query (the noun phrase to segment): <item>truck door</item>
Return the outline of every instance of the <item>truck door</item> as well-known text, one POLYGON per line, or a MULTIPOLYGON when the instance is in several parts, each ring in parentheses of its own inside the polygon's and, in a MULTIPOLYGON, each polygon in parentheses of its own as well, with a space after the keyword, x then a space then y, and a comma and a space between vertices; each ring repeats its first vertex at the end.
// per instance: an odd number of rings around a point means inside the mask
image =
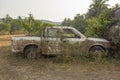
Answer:
POLYGON ((60 41, 60 30, 61 29, 52 27, 48 27, 45 29, 44 36, 42 38, 42 44, 41 42, 42 46, 42 54, 51 55, 60 54, 60 49, 59 45, 60 41))
POLYGON ((61 39, 62 45, 62 50, 63 52, 61 53, 66 54, 73 54, 71 55, 75 54, 75 55, 80 53, 81 48, 80 47, 83 43, 85 41, 85 37, 80 34, 79 31, 77 34, 77 30, 76 32, 73 28, 63 28, 62 31, 62 35, 61 39))

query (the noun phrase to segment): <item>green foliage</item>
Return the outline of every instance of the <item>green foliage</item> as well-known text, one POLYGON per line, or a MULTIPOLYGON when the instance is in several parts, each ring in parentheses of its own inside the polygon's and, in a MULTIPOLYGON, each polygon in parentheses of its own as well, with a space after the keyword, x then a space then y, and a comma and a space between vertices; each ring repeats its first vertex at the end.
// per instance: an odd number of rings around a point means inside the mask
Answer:
POLYGON ((101 33, 102 32, 98 29, 102 26, 101 25, 98 21, 98 18, 92 18, 87 20, 88 27, 86 29, 85 35, 90 36, 98 37, 99 33, 101 33), (100 31, 101 32, 99 32, 99 31, 100 31))
POLYGON ((73 23, 73 27, 74 27, 80 31, 80 32, 84 33, 85 31, 86 26, 87 26, 86 22, 85 15, 83 15, 77 14, 74 18, 73 23))
POLYGON ((0 32, 3 34, 7 34, 5 33, 9 34, 7 33, 13 34, 14 32, 18 32, 17 33, 23 30, 23 29, 20 23, 19 24, 19 19, 12 19, 9 15, 8 13, 4 19, 3 17, 1 22, 0 26, 1 24, 1 30, 0 28, 1 31, 0 32))
POLYGON ((116 22, 116 20, 113 16, 113 13, 114 9, 108 9, 104 10, 97 18, 91 18, 87 20, 88 27, 86 29, 86 35, 89 36, 93 36, 107 38, 107 36, 109 33, 109 26, 110 26, 116 22))
POLYGON ((110 31, 110 26, 115 24, 117 21, 118 20, 113 17, 113 13, 114 9, 110 8, 112 9, 108 9, 102 12, 99 16, 99 20, 100 24, 102 24, 101 28, 99 29, 102 30, 102 34, 99 36, 105 37, 103 38, 107 38, 107 36, 110 32, 109 29, 110 31))
POLYGON ((51 27, 52 26, 56 26, 54 24, 44 23, 43 22, 41 26, 43 27, 50 26, 51 27))
POLYGON ((69 17, 68 20, 66 17, 63 22, 60 24, 63 26, 72 26, 72 21, 69 17))
POLYGON ((24 30, 21 23, 20 23, 18 19, 13 19, 11 23, 10 22, 11 28, 10 30, 11 34, 17 33, 15 32, 20 32, 20 30, 23 34, 23 30, 24 30))
POLYGON ((92 0, 92 3, 89 7, 89 9, 86 15, 87 18, 95 17, 99 16, 100 13, 104 10, 108 9, 108 4, 105 3, 110 0, 92 0))
POLYGON ((113 22, 112 11, 111 9, 108 9, 108 4, 105 3, 110 0, 92 0, 93 2, 90 6, 90 7, 86 15, 86 17, 87 25, 85 34, 88 36, 101 37, 105 37, 108 32, 108 29, 107 29, 109 25, 113 22))
POLYGON ((65 18, 61 25, 64 26, 73 26, 74 27, 83 33, 85 32, 85 29, 87 25, 86 22, 85 15, 83 15, 77 14, 74 18, 73 20, 72 20, 68 18, 69 19, 65 18))
POLYGON ((55 26, 53 25, 48 23, 44 23, 39 20, 35 20, 33 16, 31 15, 33 14, 29 14, 29 17, 27 18, 22 19, 21 16, 17 16, 19 17, 17 19, 13 19, 7 14, 5 18, 1 19, 0 27, 0 31, 3 35, 4 33, 17 34, 22 33, 23 34, 28 33, 30 35, 40 35, 42 30, 42 27, 49 26, 55 26))
POLYGON ((4 19, 3 17, 3 23, 10 24, 12 21, 12 19, 9 15, 8 13, 4 19))
POLYGON ((115 23, 113 22, 117 20, 113 17, 113 13, 114 9, 108 9, 104 11, 99 15, 99 20, 101 24, 104 24, 104 26, 108 26, 113 23, 115 23))
POLYGON ((1 24, 0 25, 0 34, 7 33, 10 31, 10 25, 8 24, 3 23, 1 24))
POLYGON ((41 21, 37 20, 36 21, 30 13, 29 17, 19 22, 23 24, 22 25, 26 31, 27 31, 29 35, 41 35, 42 31, 42 27, 50 26, 54 26, 52 24, 46 23, 42 23, 41 21))
POLYGON ((34 18, 33 17, 29 17, 29 18, 24 20, 23 22, 22 20, 22 25, 28 33, 29 34, 31 35, 36 34, 40 31, 41 31, 41 27, 42 23, 40 21, 34 20, 34 18))
MULTIPOLYGON (((93 33, 95 37, 96 36, 98 35, 95 34, 94 34, 96 32, 91 32, 94 31, 95 31, 95 29, 101 26, 99 22, 97 22, 98 21, 100 20, 95 19, 97 20, 97 21, 94 21, 96 20, 92 18, 95 17, 93 18, 97 18, 101 13, 102 12, 107 9, 108 9, 108 4, 105 3, 110 0, 92 0, 92 1, 91 5, 90 5, 87 13, 83 15, 78 14, 73 18, 75 19, 71 20, 69 18, 67 19, 66 17, 62 23, 63 26, 72 26, 79 30, 80 32, 85 33, 86 29, 86 27, 88 31, 89 28, 90 30, 89 29, 90 32, 87 31, 86 33, 88 36, 93 35, 93 33), (93 28, 92 31, 90 31, 91 29, 92 25, 93 26, 94 30, 93 28), (92 21, 92 24, 91 23, 92 21)), ((101 34, 99 33, 98 33, 99 35, 101 34)))

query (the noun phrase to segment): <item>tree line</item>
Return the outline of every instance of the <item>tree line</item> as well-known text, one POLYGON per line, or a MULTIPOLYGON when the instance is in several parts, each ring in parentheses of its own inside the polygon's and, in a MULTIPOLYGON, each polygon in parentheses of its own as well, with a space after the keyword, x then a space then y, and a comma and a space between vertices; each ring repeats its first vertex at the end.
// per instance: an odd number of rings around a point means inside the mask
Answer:
POLYGON ((13 18, 9 16, 9 14, 6 15, 6 17, 1 19, 0 22, 0 34, 23 34, 36 35, 40 35, 41 34, 41 30, 43 26, 54 26, 54 24, 47 23, 43 22, 40 20, 33 19, 35 18, 33 16, 30 12, 29 17, 24 17, 18 16, 18 18, 17 19, 13 19, 13 18))

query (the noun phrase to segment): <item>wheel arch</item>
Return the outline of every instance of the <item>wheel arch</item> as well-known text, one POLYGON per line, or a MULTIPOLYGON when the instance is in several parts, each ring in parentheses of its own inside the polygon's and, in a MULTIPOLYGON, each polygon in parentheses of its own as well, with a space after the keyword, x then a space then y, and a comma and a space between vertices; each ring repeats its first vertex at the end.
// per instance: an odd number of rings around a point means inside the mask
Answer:
POLYGON ((105 49, 104 45, 98 44, 94 44, 96 45, 92 45, 89 49, 89 51, 94 47, 98 46, 102 48, 102 49, 106 51, 106 47, 105 49))
POLYGON ((33 46, 37 48, 38 48, 38 45, 34 44, 28 44, 30 45, 26 45, 23 50, 23 52, 24 54, 25 50, 31 46, 33 46))

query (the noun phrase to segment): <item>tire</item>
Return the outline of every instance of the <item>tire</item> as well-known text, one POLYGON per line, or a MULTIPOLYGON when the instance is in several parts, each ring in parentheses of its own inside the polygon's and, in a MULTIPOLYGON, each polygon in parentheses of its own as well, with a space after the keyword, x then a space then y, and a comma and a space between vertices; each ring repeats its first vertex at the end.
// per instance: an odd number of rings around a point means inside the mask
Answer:
POLYGON ((38 48, 35 46, 29 46, 25 48, 24 53, 24 57, 28 59, 36 59, 40 57, 40 52, 38 52, 38 48))
POLYGON ((91 48, 90 51, 90 53, 93 57, 93 55, 97 57, 104 57, 106 55, 106 51, 103 47, 99 46, 95 46, 91 48))

